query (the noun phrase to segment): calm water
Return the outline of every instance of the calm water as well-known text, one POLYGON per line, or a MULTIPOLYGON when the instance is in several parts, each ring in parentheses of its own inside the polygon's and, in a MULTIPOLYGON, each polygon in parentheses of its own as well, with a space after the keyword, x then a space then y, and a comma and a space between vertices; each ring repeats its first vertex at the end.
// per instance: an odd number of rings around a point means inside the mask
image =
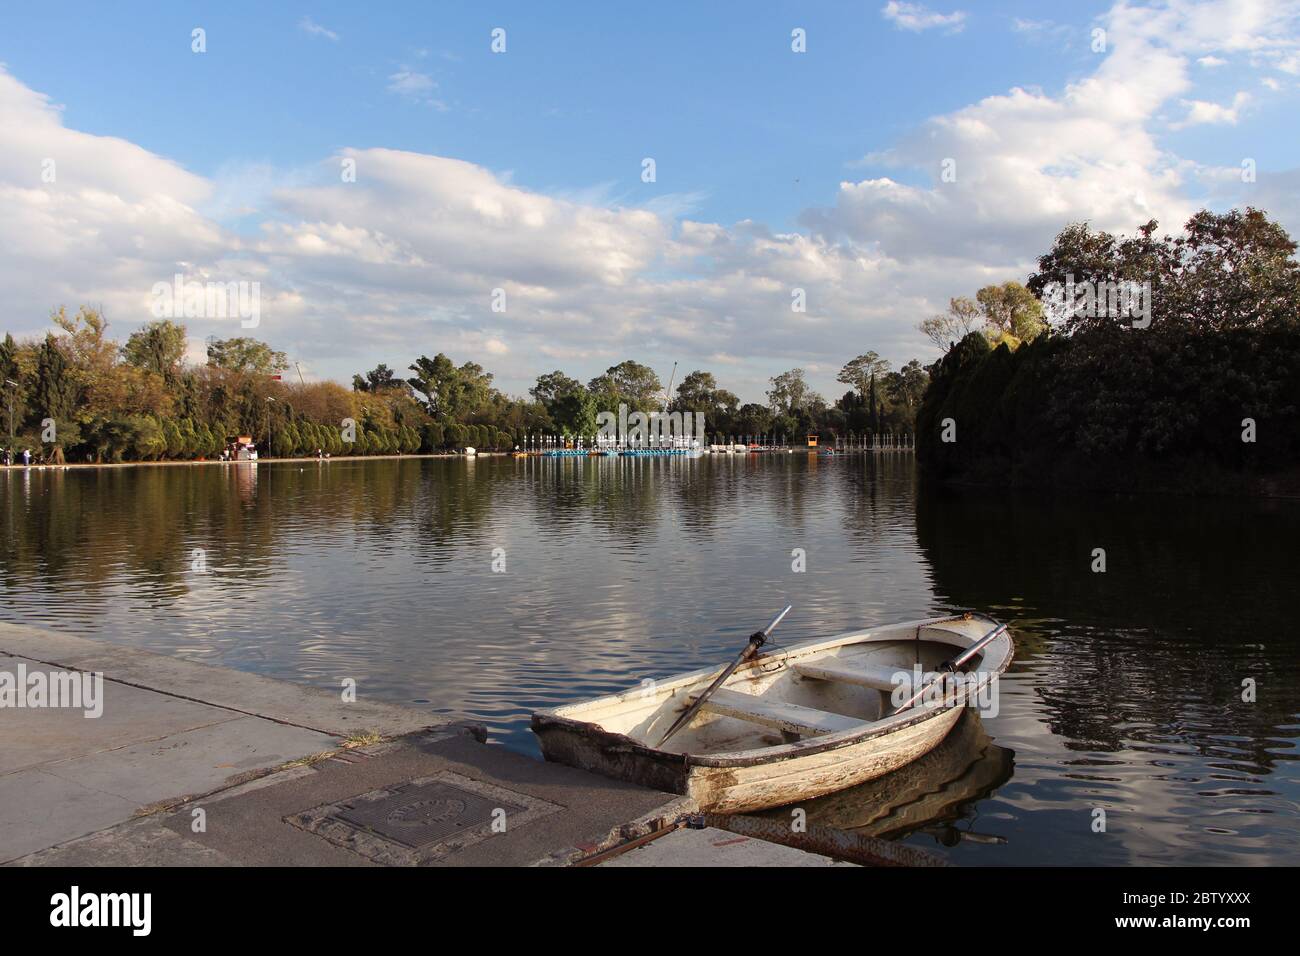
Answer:
POLYGON ((726 660, 785 602, 796 606, 777 634, 784 644, 861 626, 978 607, 1012 622, 1018 651, 994 718, 968 718, 941 748, 903 772, 811 806, 810 816, 946 852, 964 864, 1300 863, 1296 742, 1300 732, 1300 641, 1289 612, 1300 531, 1300 503, 935 492, 917 487, 911 460, 782 456, 698 459, 456 459, 13 472, 0 475, 0 605, 6 618, 323 687, 355 677, 361 694, 482 720, 505 745, 536 754, 527 719, 532 710, 726 660), (1108 571, 1091 573, 1091 551, 1106 548, 1108 571), (1241 681, 1257 681, 1257 702, 1241 702, 1241 681), (1107 811, 1107 833, 1090 830, 1096 806, 1107 811), (790 570, 795 548, 806 550, 806 573, 790 570), (491 569, 497 548, 504 549, 505 574, 491 569), (190 570, 199 548, 208 573, 190 570))

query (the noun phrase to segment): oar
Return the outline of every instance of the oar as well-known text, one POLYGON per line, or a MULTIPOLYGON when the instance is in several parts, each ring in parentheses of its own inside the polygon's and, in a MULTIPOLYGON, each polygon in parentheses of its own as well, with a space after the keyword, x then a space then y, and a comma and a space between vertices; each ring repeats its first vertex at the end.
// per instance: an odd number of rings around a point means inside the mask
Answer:
POLYGON ((948 674, 956 671, 998 637, 1007 630, 1007 624, 998 624, 956 658, 939 667, 941 672, 932 680, 924 685, 911 697, 897 708, 894 713, 900 713, 917 702, 934 683, 941 680, 948 674))
POLYGON ((768 636, 793 607, 787 605, 765 629, 756 632, 750 636, 747 646, 677 720, 669 729, 659 743, 661 748, 675 732, 688 723, 706 701, 741 664, 752 658, 766 641, 768 636))

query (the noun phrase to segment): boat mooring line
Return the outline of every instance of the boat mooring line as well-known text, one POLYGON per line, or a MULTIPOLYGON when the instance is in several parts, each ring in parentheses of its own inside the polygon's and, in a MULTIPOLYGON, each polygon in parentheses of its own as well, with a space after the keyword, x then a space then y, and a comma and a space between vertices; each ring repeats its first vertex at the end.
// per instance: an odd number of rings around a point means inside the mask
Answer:
POLYGON ((643 846, 659 838, 686 826, 690 816, 682 816, 661 828, 642 835, 574 862, 571 866, 578 867, 584 867, 595 866, 606 861, 638 847, 643 846))

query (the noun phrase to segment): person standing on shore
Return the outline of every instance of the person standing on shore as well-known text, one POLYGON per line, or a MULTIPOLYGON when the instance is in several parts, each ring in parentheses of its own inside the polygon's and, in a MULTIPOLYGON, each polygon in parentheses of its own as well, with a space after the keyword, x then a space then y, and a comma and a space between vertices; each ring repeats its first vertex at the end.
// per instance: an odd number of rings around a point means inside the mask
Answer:
POLYGON ((24 467, 30 466, 31 456, 30 449, 24 448, 23 453, 23 461, 24 467))

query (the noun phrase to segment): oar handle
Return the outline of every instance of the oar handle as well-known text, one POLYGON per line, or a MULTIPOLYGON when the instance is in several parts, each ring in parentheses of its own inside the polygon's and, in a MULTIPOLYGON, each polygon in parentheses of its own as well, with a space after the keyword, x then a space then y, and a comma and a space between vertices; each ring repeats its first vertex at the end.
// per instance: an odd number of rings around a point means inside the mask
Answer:
MULTIPOLYGON (((752 634, 749 639, 749 647, 741 655, 736 664, 738 664, 751 657, 766 643, 769 635, 788 613, 792 609, 792 605, 787 605, 771 622, 767 627, 752 634)), ((714 688, 712 685, 707 693, 711 693, 714 688)))
MULTIPOLYGON (((975 656, 980 653, 993 641, 1008 629, 1008 625, 999 623, 957 657, 941 666, 941 670, 948 672, 954 672, 975 656)), ((906 701, 896 709, 894 713, 900 713, 915 704, 935 682, 942 679, 942 674, 931 681, 927 682, 906 701)))
POLYGON ((777 614, 768 626, 756 634, 761 634, 764 639, 767 637, 792 609, 792 605, 787 605, 784 609, 777 614))

